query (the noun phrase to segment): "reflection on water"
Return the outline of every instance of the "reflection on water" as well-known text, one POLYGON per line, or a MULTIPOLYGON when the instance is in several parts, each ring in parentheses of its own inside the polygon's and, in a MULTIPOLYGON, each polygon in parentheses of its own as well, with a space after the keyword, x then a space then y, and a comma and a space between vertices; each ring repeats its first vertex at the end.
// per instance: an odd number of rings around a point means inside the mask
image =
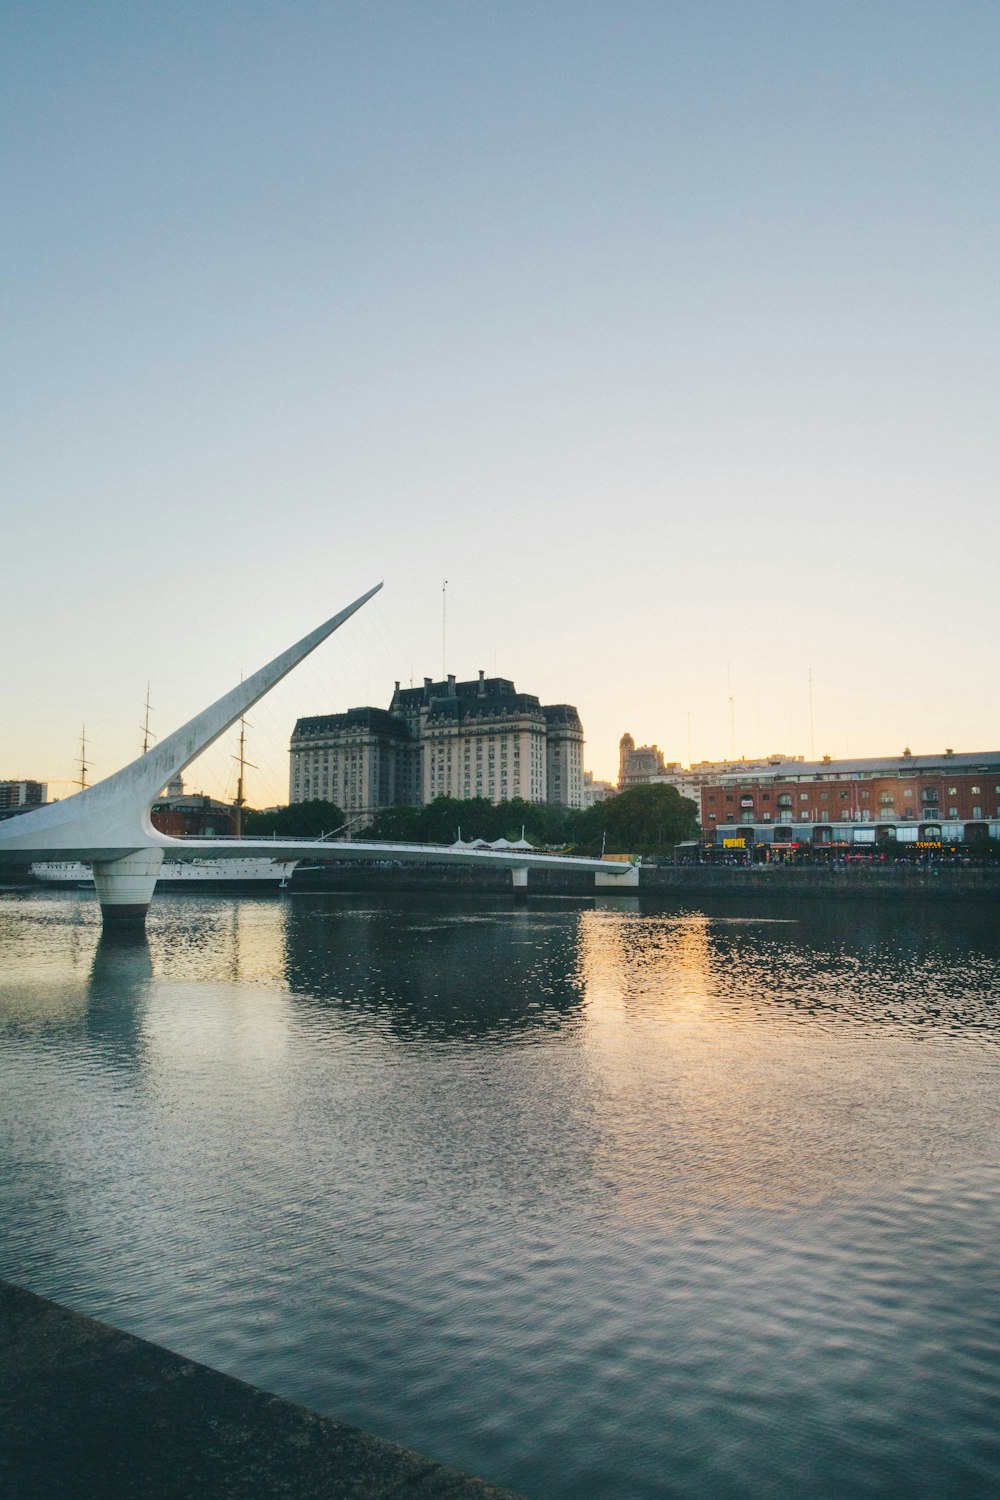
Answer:
POLYGON ((0 896, 0 1273, 268 1387, 515 1487, 533 1498, 983 1494, 1000 1485, 994 1414, 1000 1394, 998 928, 991 908, 782 904, 672 908, 635 898, 514 905, 495 898, 297 896, 287 900, 169 895, 153 904, 147 941, 101 938, 93 898, 74 892, 0 896))
POLYGON ((338 1006, 342 1020, 355 1015, 359 1027, 378 1027, 403 1039, 503 1041, 579 1019, 584 986, 578 976, 576 923, 557 918, 550 920, 519 907, 427 912, 426 908, 332 908, 326 903, 306 900, 292 909, 285 926, 285 977, 289 990, 328 1010, 327 1001, 338 1006))

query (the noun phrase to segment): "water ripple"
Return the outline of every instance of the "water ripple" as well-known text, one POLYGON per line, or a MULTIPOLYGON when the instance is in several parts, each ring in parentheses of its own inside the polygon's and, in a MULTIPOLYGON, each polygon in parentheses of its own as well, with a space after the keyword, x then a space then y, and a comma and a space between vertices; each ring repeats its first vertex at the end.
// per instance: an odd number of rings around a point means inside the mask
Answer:
POLYGON ((929 915, 918 909, 618 910, 571 902, 515 909, 495 899, 165 900, 153 906, 148 943, 122 947, 101 938, 88 897, 53 895, 0 900, 0 1273, 229 1371, 544 1500, 774 1497, 960 1496, 1000 1491, 996 1412, 1000 1398, 1000 1076, 997 924, 976 911, 929 915))

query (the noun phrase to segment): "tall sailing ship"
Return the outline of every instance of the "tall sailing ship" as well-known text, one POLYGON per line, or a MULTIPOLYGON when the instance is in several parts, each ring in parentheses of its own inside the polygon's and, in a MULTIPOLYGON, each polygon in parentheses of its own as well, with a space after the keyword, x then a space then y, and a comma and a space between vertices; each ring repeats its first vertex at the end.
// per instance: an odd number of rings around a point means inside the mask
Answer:
MULTIPOLYGON (((260 890, 286 888, 297 862, 255 856, 229 859, 209 858, 187 861, 165 859, 157 883, 157 889, 189 889, 193 887, 205 890, 247 889, 260 890)), ((39 861, 30 866, 31 873, 41 884, 77 888, 93 887, 92 867, 79 861, 39 861)), ((238 763, 237 793, 233 806, 236 838, 243 836, 244 776, 247 767, 256 768, 245 759, 245 720, 240 718, 239 754, 233 757, 238 763)), ((87 784, 86 740, 84 731, 81 740, 79 787, 83 790, 87 784)), ((143 753, 147 753, 152 732, 149 725, 150 701, 147 687, 143 733, 143 753)), ((182 792, 183 784, 178 779, 178 790, 182 792)))

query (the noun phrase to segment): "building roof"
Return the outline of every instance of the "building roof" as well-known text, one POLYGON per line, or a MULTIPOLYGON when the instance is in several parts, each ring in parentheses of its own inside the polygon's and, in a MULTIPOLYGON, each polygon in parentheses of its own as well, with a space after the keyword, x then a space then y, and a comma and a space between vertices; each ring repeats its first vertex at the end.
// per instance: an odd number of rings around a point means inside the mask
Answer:
POLYGON ((196 811, 214 810, 231 811, 230 805, 201 792, 186 792, 177 794, 168 794, 155 799, 151 806, 153 810, 196 811))
POLYGON ((512 680, 497 677, 487 678, 482 672, 477 679, 459 682, 453 675, 439 682, 426 677, 421 686, 402 689, 397 686, 393 695, 392 706, 399 711, 413 712, 439 699, 502 698, 517 694, 512 680))
POLYGON ((403 739, 410 738, 405 722, 385 709, 367 706, 351 708, 342 713, 301 718, 297 720, 292 737, 293 742, 297 739, 327 736, 353 729, 359 729, 403 739))
POLYGON ((537 696, 512 692, 506 694, 462 696, 446 696, 430 701, 425 723, 428 729, 447 723, 475 723, 479 721, 495 721, 502 718, 519 719, 530 718, 544 724, 544 714, 537 696))
POLYGON ((567 704, 558 704, 554 705, 544 705, 543 710, 548 728, 561 727, 582 732, 582 725, 578 711, 575 706, 567 704))
POLYGON ((900 756, 843 760, 799 761, 784 762, 774 765, 747 764, 742 770, 736 765, 718 773, 718 781, 733 784, 752 779, 778 779, 797 780, 865 775, 874 776, 927 775, 990 773, 1000 770, 1000 750, 985 752, 944 752, 934 755, 904 754, 900 756))

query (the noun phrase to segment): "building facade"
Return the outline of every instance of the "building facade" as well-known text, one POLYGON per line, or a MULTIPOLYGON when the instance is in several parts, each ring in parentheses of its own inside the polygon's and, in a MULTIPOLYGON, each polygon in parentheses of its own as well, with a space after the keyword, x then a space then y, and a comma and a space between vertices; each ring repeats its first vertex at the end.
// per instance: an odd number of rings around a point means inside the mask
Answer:
POLYGON ((44 805, 47 800, 47 784, 31 780, 0 780, 0 811, 44 805))
POLYGON ((613 783, 603 780, 595 779, 591 771, 583 771, 583 791, 582 806, 586 809, 615 795, 617 790, 613 783))
POLYGON ((167 794, 157 799, 150 808, 150 822, 159 831, 172 837, 228 837, 236 833, 235 809, 230 805, 200 792, 186 793, 181 782, 181 790, 172 792, 168 787, 167 794))
POLYGON ((708 779, 700 788, 701 822, 705 844, 737 848, 790 845, 845 849, 891 843, 932 848, 1000 837, 1000 752, 956 753, 950 749, 936 756, 914 755, 907 749, 900 757, 857 760, 782 763, 731 768, 708 779))
POLYGON ((405 724, 385 710, 367 707, 350 709, 343 713, 300 719, 295 726, 291 746, 290 803, 318 799, 335 803, 349 818, 398 801, 408 801, 413 779, 406 753, 412 748, 405 724))
POLYGON ((562 704, 545 707, 546 781, 546 800, 551 803, 576 808, 584 806, 583 787, 583 762, 584 740, 582 724, 575 706, 562 704))
MULTIPOLYGON (((655 744, 636 747, 632 734, 625 732, 620 741, 620 755, 618 784, 619 790, 626 790, 636 786, 651 784, 664 778, 668 769, 664 761, 663 754, 655 744)), ((678 770, 676 763, 671 763, 671 770, 678 770)))
POLYGON ((759 760, 705 761, 694 763, 687 769, 677 762, 665 763, 663 755, 656 745, 636 747, 632 736, 626 732, 620 742, 619 790, 646 785, 671 785, 699 806, 702 788, 713 783, 721 776, 732 774, 741 776, 804 762, 802 756, 792 756, 777 752, 759 760))
POLYGON ((513 682, 479 673, 478 678, 460 683, 453 674, 439 682, 426 677, 420 687, 401 688, 397 681, 389 709, 355 708, 345 713, 299 719, 291 737, 290 802, 319 798, 337 803, 351 821, 368 818, 391 805, 423 805, 442 795, 463 800, 482 796, 495 803, 516 798, 532 802, 552 801, 576 808, 583 805, 583 730, 577 710, 570 705, 543 706, 535 695, 518 693, 513 682))

